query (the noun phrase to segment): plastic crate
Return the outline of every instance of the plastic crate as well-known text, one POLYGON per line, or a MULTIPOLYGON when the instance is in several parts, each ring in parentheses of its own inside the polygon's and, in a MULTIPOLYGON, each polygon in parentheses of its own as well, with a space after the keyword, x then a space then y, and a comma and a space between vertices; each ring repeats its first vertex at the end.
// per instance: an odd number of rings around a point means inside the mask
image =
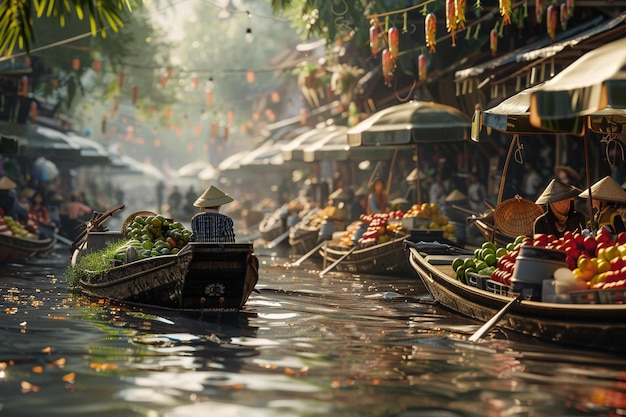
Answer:
POLYGON ((510 286, 501 283, 490 279, 486 280, 486 286, 485 290, 496 294, 503 295, 509 295, 510 286))
POLYGON ((481 275, 477 273, 469 272, 466 275, 467 284, 474 287, 485 290, 487 285, 487 281, 490 280, 490 276, 486 275, 481 275))
POLYGON ((577 304, 597 304, 600 302, 598 294, 598 290, 582 290, 580 291, 573 291, 569 293, 572 303, 577 304))
POLYGON ((626 288, 620 288, 618 289, 603 289, 598 291, 598 296, 600 304, 624 304, 626 300, 626 288))

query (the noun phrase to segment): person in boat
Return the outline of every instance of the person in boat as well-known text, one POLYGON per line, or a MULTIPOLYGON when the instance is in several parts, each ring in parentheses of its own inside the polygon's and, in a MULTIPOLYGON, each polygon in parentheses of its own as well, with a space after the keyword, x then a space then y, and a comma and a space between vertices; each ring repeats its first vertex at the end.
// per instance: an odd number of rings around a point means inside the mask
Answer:
POLYGON ((192 204, 202 211, 194 215, 191 220, 191 226, 193 234, 192 240, 202 242, 235 242, 235 237, 233 220, 228 216, 220 213, 221 206, 234 201, 232 197, 220 190, 216 186, 211 186, 192 204))
POLYGON ((57 225, 51 219, 47 206, 43 204, 43 194, 39 191, 35 191, 33 195, 31 196, 30 201, 29 213, 37 222, 37 223, 49 226, 53 231, 57 231, 57 225))
POLYGON ((388 211, 388 198, 387 193, 385 187, 385 182, 382 178, 378 177, 374 181, 372 185, 372 192, 368 195, 367 214, 379 212, 384 212, 388 211))
POLYGON ((534 221, 534 234, 542 234, 553 235, 558 238, 563 237, 566 231, 577 232, 582 232, 586 227, 586 219, 584 215, 576 210, 574 206, 574 198, 578 196, 582 191, 576 187, 562 182, 557 179, 552 179, 541 195, 538 198, 535 203, 546 205, 546 212, 534 221))
MULTIPOLYGON (((620 203, 626 203, 626 192, 611 176, 606 176, 591 186, 591 192, 593 208, 593 222, 599 228, 604 227, 608 227, 614 235, 626 231, 626 227, 620 213, 617 208, 620 203)), ((589 198, 589 189, 587 189, 578 195, 582 198, 589 198)))
POLYGON ((16 190, 17 184, 8 177, 4 176, 0 178, 0 212, 5 216, 9 216, 18 221, 23 223, 27 222, 29 217, 28 210, 21 205, 17 196, 16 190))

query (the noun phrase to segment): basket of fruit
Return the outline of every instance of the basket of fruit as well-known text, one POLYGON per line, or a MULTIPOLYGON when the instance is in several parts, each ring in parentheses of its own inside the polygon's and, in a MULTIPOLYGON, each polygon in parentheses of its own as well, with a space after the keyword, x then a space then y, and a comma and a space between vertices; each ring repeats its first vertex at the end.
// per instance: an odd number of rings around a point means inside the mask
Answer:
POLYGON ((540 206, 529 200, 523 198, 518 195, 513 198, 504 201, 498 204, 494 211, 494 228, 510 236, 527 236, 532 235, 533 231, 534 222, 536 218, 543 214, 543 210, 540 206))

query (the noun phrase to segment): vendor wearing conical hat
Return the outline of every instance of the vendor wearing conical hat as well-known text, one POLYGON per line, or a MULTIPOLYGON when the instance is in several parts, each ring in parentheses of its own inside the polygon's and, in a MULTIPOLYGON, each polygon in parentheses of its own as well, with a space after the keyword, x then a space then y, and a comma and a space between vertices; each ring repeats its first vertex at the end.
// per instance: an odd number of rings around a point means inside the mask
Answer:
POLYGON ((546 212, 535 220, 534 225, 534 233, 553 235, 559 238, 563 236, 566 231, 579 232, 586 228, 586 220, 583 214, 575 210, 574 205, 574 198, 580 194, 581 190, 576 187, 562 182, 557 179, 553 179, 535 202, 537 204, 546 204, 546 212))
POLYGON ((0 215, 9 216, 19 221, 26 222, 28 219, 28 210, 21 205, 17 196, 16 190, 17 184, 8 177, 3 175, 0 179, 0 215))
MULTIPOLYGON (((591 186, 591 194, 594 211, 594 223, 600 228, 606 226, 610 228, 612 233, 617 234, 626 231, 626 227, 620 214, 616 207, 620 203, 626 203, 626 192, 611 176, 606 176, 591 186)), ((588 189, 579 194, 580 198, 589 198, 589 190, 588 189)))
POLYGON ((193 216, 191 220, 191 226, 193 234, 192 240, 202 242, 235 242, 234 226, 233 221, 230 217, 220 213, 221 206, 234 201, 232 197, 215 187, 216 186, 211 186, 194 202, 194 206, 200 208, 201 212, 193 216))

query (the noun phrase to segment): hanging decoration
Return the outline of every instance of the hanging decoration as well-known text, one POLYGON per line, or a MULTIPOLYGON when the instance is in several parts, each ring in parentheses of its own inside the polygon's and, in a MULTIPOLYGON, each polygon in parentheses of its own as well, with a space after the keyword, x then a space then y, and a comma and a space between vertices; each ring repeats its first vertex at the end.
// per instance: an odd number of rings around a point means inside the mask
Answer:
POLYGON ((390 55, 394 62, 397 60, 399 51, 399 33, 397 28, 391 27, 388 31, 388 42, 390 55))
POLYGON ((550 4, 547 9, 546 20, 547 32, 552 42, 554 40, 556 35, 557 17, 558 12, 556 7, 552 4, 550 4))
POLYGON ((437 20, 436 16, 432 13, 427 13, 425 20, 425 35, 426 45, 429 49, 429 52, 433 53, 436 52, 436 28, 437 20))
POLYGON ((567 22, 569 18, 569 14, 568 7, 567 3, 562 3, 560 7, 560 20, 561 28, 564 32, 567 28, 567 22))
POLYGON ((421 53, 418 57, 418 79, 421 81, 425 81, 427 78, 427 60, 425 55, 421 53))
POLYGON ((198 89, 197 88, 199 84, 199 78, 197 76, 192 78, 192 86, 194 89, 198 89))
POLYGON ((575 3, 574 0, 566 0, 567 10, 568 14, 568 18, 571 18, 573 15, 575 3))
POLYGON ((382 69, 385 85, 391 86, 391 80, 393 76, 394 66, 394 62, 389 49, 385 48, 382 52, 382 69))
POLYGON ((207 92, 206 90, 205 102, 205 106, 208 108, 212 106, 213 94, 212 90, 208 90, 207 92))
POLYGON ((494 56, 495 57, 497 53, 498 47, 498 35, 497 22, 495 27, 490 31, 490 49, 493 57, 494 56))
POLYGON ((167 118, 171 117, 173 113, 172 109, 170 108, 166 108, 164 111, 164 116, 167 118))
POLYGON ((466 0, 455 0, 455 11, 457 23, 457 30, 461 30, 465 29, 465 25, 466 19, 465 15, 466 5, 466 0))
POLYGON ((37 103, 34 99, 30 104, 30 116, 32 123, 37 123, 38 109, 37 103))
POLYGON ((102 62, 99 60, 95 60, 92 65, 95 72, 98 73, 101 71, 102 66, 102 62))
POLYGON ((372 55, 377 55, 380 49, 379 36, 379 30, 374 20, 372 20, 372 25, 370 26, 369 33, 369 42, 372 55))
POLYGON ((131 88, 131 100, 133 105, 135 105, 137 100, 138 94, 138 87, 137 85, 133 85, 131 88))
POLYGON ((543 0, 535 0, 535 15, 537 23, 541 23, 542 22, 543 14, 544 4, 543 0))
POLYGON ((274 103, 278 103, 280 100, 280 93, 275 91, 276 92, 272 92, 271 97, 271 101, 274 103))
POLYGON ((446 22, 447 32, 451 33, 452 45, 454 48, 456 45, 456 32, 457 26, 456 7, 455 0, 446 0, 445 6, 446 10, 446 22))
POLYGON ((252 71, 248 71, 246 74, 246 79, 248 83, 253 83, 255 80, 255 73, 252 71))
POLYGON ((512 9, 511 0, 499 0, 499 3, 500 13, 503 18, 502 21, 502 25, 507 25, 511 23, 511 17, 512 9))
POLYGON ((81 65, 80 60, 79 58, 74 58, 72 61, 72 68, 74 71, 78 71, 79 70, 81 65))

